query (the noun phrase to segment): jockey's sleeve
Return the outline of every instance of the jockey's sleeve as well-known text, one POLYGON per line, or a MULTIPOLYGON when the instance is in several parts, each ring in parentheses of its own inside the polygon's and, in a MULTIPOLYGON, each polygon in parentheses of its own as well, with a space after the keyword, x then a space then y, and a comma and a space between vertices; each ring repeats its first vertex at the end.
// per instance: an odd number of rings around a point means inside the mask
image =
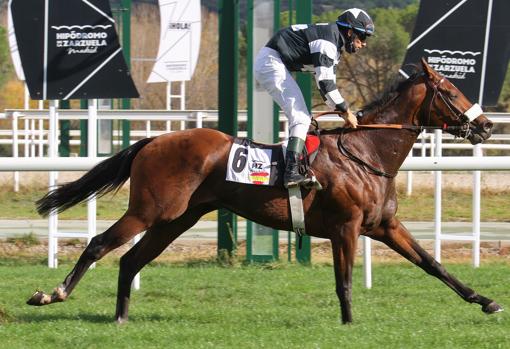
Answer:
POLYGON ((310 42, 310 50, 315 73, 315 79, 321 95, 329 107, 340 110, 344 108, 346 104, 344 99, 337 88, 336 83, 336 79, 337 49, 336 45, 331 42, 326 40, 320 39, 310 42))

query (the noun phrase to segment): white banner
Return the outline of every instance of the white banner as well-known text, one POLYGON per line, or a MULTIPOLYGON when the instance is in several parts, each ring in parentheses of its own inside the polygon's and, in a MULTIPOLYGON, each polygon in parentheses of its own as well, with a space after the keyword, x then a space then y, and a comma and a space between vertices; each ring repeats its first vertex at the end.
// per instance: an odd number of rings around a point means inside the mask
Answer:
POLYGON ((8 36, 9 46, 11 57, 16 74, 19 80, 24 81, 25 78, 18 49, 13 23, 11 11, 11 4, 12 0, 9 0, 8 9, 8 36))
POLYGON ((161 29, 160 34, 160 43, 155 65, 148 79, 148 83, 179 81, 186 81, 191 79, 198 59, 201 30, 201 13, 200 0, 159 0, 161 29))

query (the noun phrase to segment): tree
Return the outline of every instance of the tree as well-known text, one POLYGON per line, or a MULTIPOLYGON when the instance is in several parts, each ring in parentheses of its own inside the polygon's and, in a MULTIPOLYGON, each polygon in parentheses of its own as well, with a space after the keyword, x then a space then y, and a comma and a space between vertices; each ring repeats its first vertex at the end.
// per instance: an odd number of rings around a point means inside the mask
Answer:
POLYGON ((2 87, 9 78, 12 78, 13 70, 9 55, 9 46, 7 36, 7 31, 4 27, 0 26, 0 87, 2 87))

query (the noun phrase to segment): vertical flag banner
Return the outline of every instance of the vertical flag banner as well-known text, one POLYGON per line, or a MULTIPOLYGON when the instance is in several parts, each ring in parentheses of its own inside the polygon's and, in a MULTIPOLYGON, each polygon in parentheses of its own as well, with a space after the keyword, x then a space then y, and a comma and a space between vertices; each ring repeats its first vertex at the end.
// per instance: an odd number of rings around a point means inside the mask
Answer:
POLYGON ((199 53, 201 29, 201 13, 200 0, 159 0, 161 29, 160 32, 160 42, 156 62, 148 79, 148 83, 179 81, 184 81, 191 80, 198 58, 199 53))
POLYGON ((20 58, 31 98, 35 100, 57 99, 61 100, 74 99, 109 98, 135 98, 139 96, 123 56, 108 0, 10 0, 10 11, 20 58))
POLYGON ((405 76, 411 73, 412 69, 408 64, 416 64, 422 56, 437 71, 446 77, 460 89, 470 100, 481 102, 485 105, 496 105, 508 66, 510 55, 510 23, 507 18, 510 13, 510 0, 458 0, 454 1, 432 0, 421 1, 419 11, 411 41, 407 48, 407 52, 401 72, 405 76))

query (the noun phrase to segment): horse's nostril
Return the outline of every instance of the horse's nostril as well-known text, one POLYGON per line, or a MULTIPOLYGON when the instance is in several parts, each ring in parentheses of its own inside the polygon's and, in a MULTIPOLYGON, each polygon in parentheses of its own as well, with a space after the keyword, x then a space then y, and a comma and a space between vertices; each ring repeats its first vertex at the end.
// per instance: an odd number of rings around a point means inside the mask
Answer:
POLYGON ((490 121, 488 121, 484 123, 483 126, 484 131, 489 132, 491 131, 493 127, 493 123, 490 121))

